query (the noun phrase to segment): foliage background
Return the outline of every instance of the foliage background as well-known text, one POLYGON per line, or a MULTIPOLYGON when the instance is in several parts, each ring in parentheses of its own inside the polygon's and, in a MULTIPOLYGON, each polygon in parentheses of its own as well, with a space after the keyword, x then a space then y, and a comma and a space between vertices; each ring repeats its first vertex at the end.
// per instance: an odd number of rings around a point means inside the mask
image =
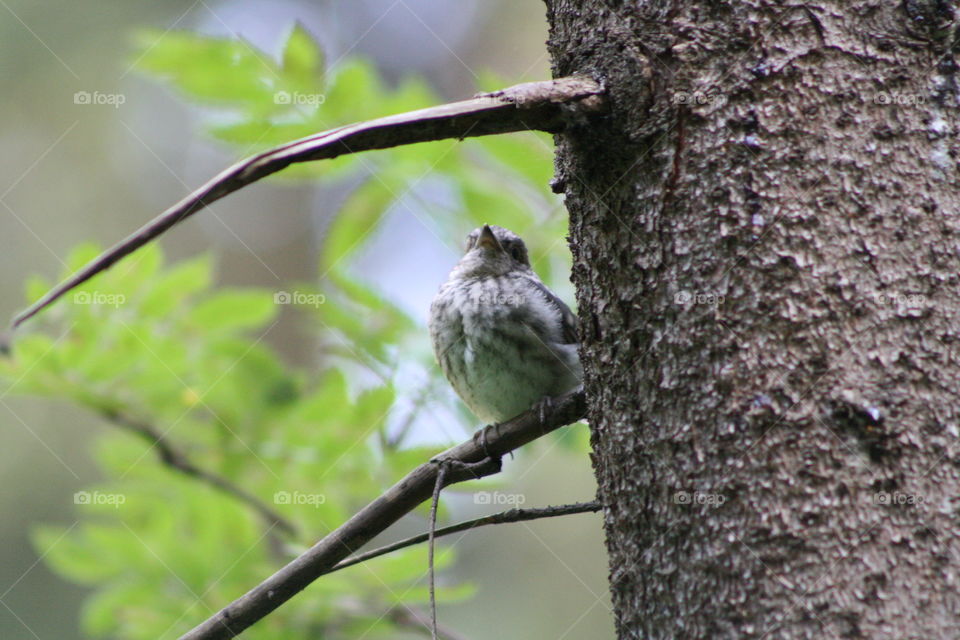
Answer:
MULTIPOLYGON (((550 138, 519 134, 458 144, 443 142, 354 157, 294 171, 230 197, 170 234, 159 248, 138 253, 17 337, 15 359, 4 362, 0 398, 5 484, 0 611, 1 637, 171 637, 259 580, 290 551, 319 537, 431 451, 462 439, 476 424, 438 380, 424 332, 426 305, 459 253, 464 233, 483 221, 509 226, 526 237, 538 271, 569 301, 564 211, 546 187, 552 171, 550 138), (230 478, 297 523, 299 536, 286 539, 236 501, 160 467, 143 442, 110 426, 118 411, 149 421, 204 467, 230 478), (324 495, 320 508, 272 504, 275 492, 324 495), (123 505, 76 505, 74 492, 123 495, 123 505), (283 293, 299 294, 302 305, 275 304, 283 293)), ((10 315, 31 297, 92 254, 81 242, 112 243, 235 158, 278 142, 347 122, 466 96, 481 88, 547 77, 540 8, 412 2, 309 5, 295 2, 153 3, 4 3, 2 74, 17 101, 8 101, 0 148, 3 306, 10 315), (121 106, 76 103, 75 93, 123 96, 121 106), (277 92, 324 98, 299 104, 278 104, 277 92), (231 39, 196 38, 182 28, 231 39)), ((598 518, 579 517, 479 531, 447 541, 440 620, 472 637, 604 637, 611 634, 598 518)), ((314 637, 320 622, 351 637, 397 636, 381 616, 398 600, 423 604, 424 552, 416 550, 326 579, 254 636, 314 637)), ((581 428, 533 446, 508 465, 508 476, 447 499, 444 518, 452 521, 500 509, 477 498, 494 489, 530 506, 592 498, 594 489, 581 428)), ((420 514, 403 522, 389 538, 423 530, 420 514)))

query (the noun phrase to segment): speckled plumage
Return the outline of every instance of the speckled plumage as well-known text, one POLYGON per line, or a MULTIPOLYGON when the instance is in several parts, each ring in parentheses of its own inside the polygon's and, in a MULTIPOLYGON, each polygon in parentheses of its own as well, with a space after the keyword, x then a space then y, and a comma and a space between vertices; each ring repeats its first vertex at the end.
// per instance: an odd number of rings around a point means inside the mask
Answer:
POLYGON ((523 241, 509 230, 494 225, 472 231, 468 238, 467 251, 433 301, 430 311, 429 328, 435 354, 442 370, 459 396, 480 419, 489 422, 502 422, 530 408, 545 397, 557 396, 579 385, 583 377, 577 350, 576 318, 565 304, 549 291, 530 266, 523 241))

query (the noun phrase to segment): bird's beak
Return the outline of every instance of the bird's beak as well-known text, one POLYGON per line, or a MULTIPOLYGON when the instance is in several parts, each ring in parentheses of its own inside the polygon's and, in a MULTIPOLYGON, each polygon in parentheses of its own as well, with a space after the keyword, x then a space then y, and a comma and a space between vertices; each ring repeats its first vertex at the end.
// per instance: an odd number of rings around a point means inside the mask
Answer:
POLYGON ((488 249, 503 250, 499 242, 489 226, 490 225, 485 224, 482 229, 477 241, 477 246, 488 249))

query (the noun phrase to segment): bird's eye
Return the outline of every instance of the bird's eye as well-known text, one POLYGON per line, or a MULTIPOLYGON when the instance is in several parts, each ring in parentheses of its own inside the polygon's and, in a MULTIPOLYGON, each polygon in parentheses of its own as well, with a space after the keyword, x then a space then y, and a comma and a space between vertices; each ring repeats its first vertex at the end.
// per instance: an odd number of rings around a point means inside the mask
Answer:
POLYGON ((507 248, 509 253, 513 259, 522 264, 526 264, 526 258, 524 248, 520 243, 511 242, 507 248))

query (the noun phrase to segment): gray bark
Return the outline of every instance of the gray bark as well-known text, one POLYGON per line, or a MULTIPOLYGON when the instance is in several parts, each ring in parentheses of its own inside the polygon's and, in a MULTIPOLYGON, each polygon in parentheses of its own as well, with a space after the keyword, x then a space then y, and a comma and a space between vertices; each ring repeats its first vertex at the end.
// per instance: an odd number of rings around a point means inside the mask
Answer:
POLYGON ((554 75, 588 74, 604 81, 612 103, 608 116, 558 137, 557 187, 565 192, 569 209, 599 498, 604 505, 613 605, 620 638, 960 638, 960 526, 960 363, 957 358, 960 255, 960 197, 958 171, 957 15, 949 2, 814 2, 792 5, 766 2, 547 0, 554 75))

